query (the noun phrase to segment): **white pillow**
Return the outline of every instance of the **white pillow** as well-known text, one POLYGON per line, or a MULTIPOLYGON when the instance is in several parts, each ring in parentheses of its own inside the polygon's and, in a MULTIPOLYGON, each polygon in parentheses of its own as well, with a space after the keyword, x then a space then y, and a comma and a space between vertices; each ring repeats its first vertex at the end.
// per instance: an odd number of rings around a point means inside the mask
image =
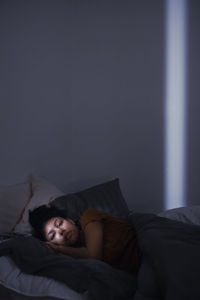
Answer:
POLYGON ((32 192, 32 196, 29 202, 26 206, 23 213, 21 220, 17 223, 14 229, 14 232, 17 233, 27 234, 31 233, 32 228, 30 224, 29 223, 29 210, 32 210, 42 205, 48 205, 51 201, 60 196, 64 195, 64 193, 62 192, 53 185, 46 181, 45 179, 41 178, 32 178, 31 180, 32 192))
POLYGON ((25 206, 29 201, 31 196, 31 187, 30 182, 25 182, 27 183, 16 184, 18 185, 0 187, 0 231, 1 233, 8 232, 12 231, 15 225, 19 220, 21 216, 21 212, 22 212, 25 206))
POLYGON ((200 225, 200 206, 190 206, 188 207, 181 207, 173 209, 168 210, 160 213, 157 215, 159 216, 187 223, 198 225, 200 225))

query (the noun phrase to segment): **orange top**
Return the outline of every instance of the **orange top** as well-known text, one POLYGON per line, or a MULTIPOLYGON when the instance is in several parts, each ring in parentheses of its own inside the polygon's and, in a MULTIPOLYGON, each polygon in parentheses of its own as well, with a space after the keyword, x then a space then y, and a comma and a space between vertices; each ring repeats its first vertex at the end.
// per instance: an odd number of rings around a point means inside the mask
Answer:
POLYGON ((110 215, 102 211, 94 209, 89 209, 84 211, 81 217, 80 221, 82 230, 84 231, 86 225, 93 221, 99 221, 104 224, 103 229, 103 261, 119 269, 131 272, 136 272, 138 268, 139 264, 138 248, 137 247, 136 234, 131 224, 124 220, 118 217, 110 215))

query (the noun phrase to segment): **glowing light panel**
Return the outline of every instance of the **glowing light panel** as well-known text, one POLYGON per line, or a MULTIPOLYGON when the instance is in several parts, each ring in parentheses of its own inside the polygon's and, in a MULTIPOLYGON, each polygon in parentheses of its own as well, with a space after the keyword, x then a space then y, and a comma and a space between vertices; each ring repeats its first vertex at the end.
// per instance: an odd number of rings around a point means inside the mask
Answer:
POLYGON ((186 202, 186 185, 185 180, 186 168, 185 164, 186 148, 186 26, 187 0, 166 0, 166 87, 165 110, 165 172, 165 209, 169 209, 177 207, 184 206, 186 202))

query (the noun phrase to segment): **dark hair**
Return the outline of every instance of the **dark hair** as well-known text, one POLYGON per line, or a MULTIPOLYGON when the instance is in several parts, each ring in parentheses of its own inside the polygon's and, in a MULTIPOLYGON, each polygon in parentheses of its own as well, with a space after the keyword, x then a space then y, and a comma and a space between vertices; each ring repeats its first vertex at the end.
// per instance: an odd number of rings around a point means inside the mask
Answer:
POLYGON ((29 209, 29 221, 35 232, 34 232, 36 236, 37 237, 42 240, 45 240, 44 231, 44 226, 46 222, 52 218, 57 217, 67 218, 67 216, 65 212, 55 207, 51 206, 49 207, 45 205, 43 205, 31 211, 29 209))

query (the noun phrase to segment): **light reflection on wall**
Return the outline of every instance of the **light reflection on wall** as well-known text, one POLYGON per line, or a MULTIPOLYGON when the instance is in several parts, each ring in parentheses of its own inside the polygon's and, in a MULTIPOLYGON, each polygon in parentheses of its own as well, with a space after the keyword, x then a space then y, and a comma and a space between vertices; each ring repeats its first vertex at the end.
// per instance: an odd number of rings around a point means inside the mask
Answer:
POLYGON ((186 205, 186 165, 185 161, 186 155, 186 60, 187 10, 187 0, 166 0, 166 68, 165 113, 165 192, 165 209, 169 209, 186 205))

